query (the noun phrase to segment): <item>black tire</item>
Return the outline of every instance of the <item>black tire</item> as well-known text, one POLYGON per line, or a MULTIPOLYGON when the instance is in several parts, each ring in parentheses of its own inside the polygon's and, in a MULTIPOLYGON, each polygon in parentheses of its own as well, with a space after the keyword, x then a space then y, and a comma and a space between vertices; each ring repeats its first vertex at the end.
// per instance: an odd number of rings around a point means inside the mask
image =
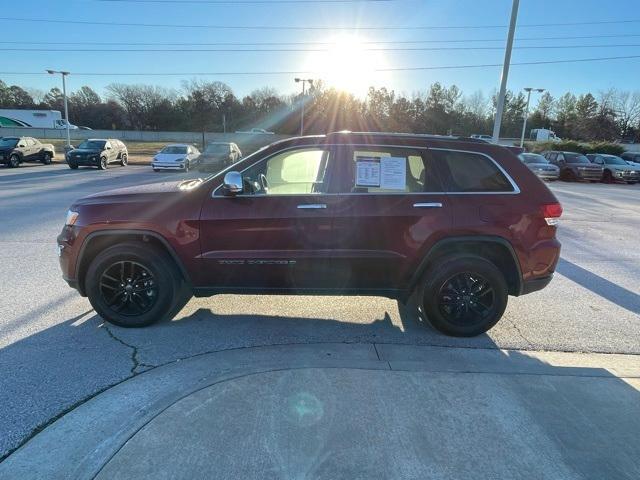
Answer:
POLYGON ((12 168, 16 168, 19 167, 20 163, 20 159, 19 155, 15 154, 12 154, 9 159, 8 164, 7 162, 8 167, 12 168))
POLYGON ((98 169, 101 170, 106 170, 108 167, 108 163, 106 157, 101 157, 98 164, 98 169))
POLYGON ((159 172, 160 170, 156 168, 153 168, 154 173, 155 172, 159 172))
POLYGON ((606 169, 603 173, 602 180, 603 183, 613 183, 613 177, 611 171, 607 170, 606 169))
POLYGON ((50 152, 44 152, 42 156, 41 162, 45 165, 47 165, 51 164, 52 158, 52 157, 50 152))
POLYGON ((184 171, 185 173, 189 172, 190 168, 190 162, 187 160, 185 163, 184 171))
POLYGON ((69 162, 68 164, 69 168, 74 170, 77 169, 78 169, 78 164, 74 162, 69 162))
POLYGON ((634 181, 627 181, 627 185, 628 184, 632 185, 638 183, 634 181))
POLYGON ((128 158, 126 154, 123 154, 120 161, 120 165, 124 167, 128 165, 128 158))
POLYGON ((491 329, 501 318, 507 305, 508 289, 504 276, 493 263, 480 257, 467 255, 446 257, 440 260, 425 274, 421 299, 427 318, 433 327, 445 334, 460 337, 470 337, 479 335, 491 329))
POLYGON ((176 306, 184 300, 184 293, 182 289, 182 279, 175 265, 166 253, 146 244, 129 242, 109 247, 94 258, 88 269, 85 282, 87 295, 95 311, 105 320, 115 325, 129 328, 144 327, 166 318, 175 313, 176 306), (149 279, 151 283, 147 285, 144 279, 149 279), (121 267, 125 270, 120 275, 121 267))

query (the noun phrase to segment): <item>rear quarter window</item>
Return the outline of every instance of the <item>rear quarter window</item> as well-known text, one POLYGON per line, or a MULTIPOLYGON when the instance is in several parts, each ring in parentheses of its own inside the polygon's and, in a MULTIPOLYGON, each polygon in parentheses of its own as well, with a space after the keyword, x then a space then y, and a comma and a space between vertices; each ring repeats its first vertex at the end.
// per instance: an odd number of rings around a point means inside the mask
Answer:
POLYGON ((445 190, 449 192, 514 192, 514 187, 493 160, 486 156, 478 153, 444 150, 429 150, 437 162, 445 184, 445 190))

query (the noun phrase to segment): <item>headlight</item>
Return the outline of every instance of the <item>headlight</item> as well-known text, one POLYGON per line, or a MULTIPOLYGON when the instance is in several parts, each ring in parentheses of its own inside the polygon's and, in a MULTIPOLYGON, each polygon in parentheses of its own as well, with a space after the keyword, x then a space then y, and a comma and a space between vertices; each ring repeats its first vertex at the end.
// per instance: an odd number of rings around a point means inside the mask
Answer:
POLYGON ((78 212, 72 210, 68 210, 65 221, 65 226, 73 226, 76 222, 79 216, 78 212))
POLYGON ((186 159, 183 158, 175 160, 177 162, 184 162, 185 160, 186 159))

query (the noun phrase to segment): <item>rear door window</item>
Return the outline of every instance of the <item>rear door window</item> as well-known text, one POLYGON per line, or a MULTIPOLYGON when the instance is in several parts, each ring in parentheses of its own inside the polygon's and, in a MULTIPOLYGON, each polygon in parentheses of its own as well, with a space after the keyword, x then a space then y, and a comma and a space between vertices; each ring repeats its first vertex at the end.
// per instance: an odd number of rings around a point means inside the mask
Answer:
POLYGON ((352 146, 347 154, 348 167, 346 179, 342 184, 340 189, 341 193, 370 193, 374 194, 407 193, 442 192, 442 185, 433 165, 433 161, 426 154, 425 150, 397 147, 384 147, 352 146))
POLYGON ((442 172, 445 185, 445 191, 450 192, 478 193, 491 192, 511 192, 515 191, 514 187, 494 161, 486 155, 477 153, 448 150, 429 150, 438 163, 438 168, 442 172))

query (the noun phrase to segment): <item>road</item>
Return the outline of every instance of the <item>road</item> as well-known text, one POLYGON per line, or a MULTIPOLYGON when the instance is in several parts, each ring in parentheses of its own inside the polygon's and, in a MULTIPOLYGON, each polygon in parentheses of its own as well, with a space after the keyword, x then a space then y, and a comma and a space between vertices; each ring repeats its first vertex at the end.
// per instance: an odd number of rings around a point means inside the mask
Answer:
POLYGON ((69 170, 65 165, 25 166, 18 169, 0 169, 0 377, 0 459, 43 426, 91 396, 145 369, 209 352, 253 346, 320 343, 327 342, 397 344, 560 351, 640 353, 640 249, 637 242, 640 229, 640 186, 558 183, 550 185, 565 208, 559 234, 564 248, 556 277, 547 289, 521 298, 511 298, 504 318, 489 334, 471 339, 456 339, 443 336, 421 322, 412 310, 385 298, 355 297, 222 296, 192 300, 173 321, 138 330, 127 330, 103 324, 87 302, 61 280, 55 249, 55 238, 60 229, 68 206, 78 197, 103 190, 185 176, 178 173, 153 174, 148 167, 113 167, 104 172, 91 169, 69 170))

